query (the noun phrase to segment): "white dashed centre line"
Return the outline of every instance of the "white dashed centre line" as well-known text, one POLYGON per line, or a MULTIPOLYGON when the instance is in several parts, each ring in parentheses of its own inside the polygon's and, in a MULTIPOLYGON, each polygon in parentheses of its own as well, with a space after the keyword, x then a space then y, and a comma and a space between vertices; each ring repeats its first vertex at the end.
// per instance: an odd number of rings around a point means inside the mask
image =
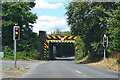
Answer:
POLYGON ((77 70, 76 71, 76 72, 81 74, 83 73, 77 70))
POLYGON ((88 76, 77 70, 76 71, 76 72, 85 76, 85 77, 89 77, 88 76))

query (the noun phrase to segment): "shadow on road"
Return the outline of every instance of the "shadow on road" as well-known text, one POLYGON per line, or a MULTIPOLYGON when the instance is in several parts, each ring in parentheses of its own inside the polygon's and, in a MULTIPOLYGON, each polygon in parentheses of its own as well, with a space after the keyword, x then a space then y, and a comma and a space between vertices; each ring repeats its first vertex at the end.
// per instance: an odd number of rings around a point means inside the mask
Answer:
POLYGON ((73 61, 75 59, 56 59, 54 60, 61 61, 73 61))
POLYGON ((74 57, 64 57, 66 58, 61 58, 51 59, 53 60, 56 61, 54 60, 59 61, 72 61, 76 58, 74 57))

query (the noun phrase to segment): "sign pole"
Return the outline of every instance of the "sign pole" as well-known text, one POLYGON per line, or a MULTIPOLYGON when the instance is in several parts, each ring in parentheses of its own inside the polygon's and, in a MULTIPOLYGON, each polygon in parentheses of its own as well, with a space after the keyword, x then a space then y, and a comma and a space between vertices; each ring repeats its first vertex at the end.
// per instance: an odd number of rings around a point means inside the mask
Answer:
POLYGON ((106 59, 106 49, 108 45, 108 36, 105 34, 104 33, 103 41, 104 53, 104 59, 106 59))
POLYGON ((106 59, 106 50, 104 46, 104 59, 106 59))
POLYGON ((17 67, 16 64, 17 66, 16 61, 17 63, 16 58, 16 40, 20 40, 20 27, 16 25, 13 27, 13 34, 14 46, 14 58, 15 68, 17 68, 17 67))
POLYGON ((14 40, 14 56, 15 68, 17 68, 16 63, 16 40, 14 40))

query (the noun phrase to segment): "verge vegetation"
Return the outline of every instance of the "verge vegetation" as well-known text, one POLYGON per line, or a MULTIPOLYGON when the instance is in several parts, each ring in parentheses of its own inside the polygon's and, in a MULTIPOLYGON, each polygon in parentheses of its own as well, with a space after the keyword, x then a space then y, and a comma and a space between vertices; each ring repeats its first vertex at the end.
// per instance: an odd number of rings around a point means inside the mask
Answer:
POLYGON ((14 44, 13 39, 13 27, 16 23, 19 27, 20 25, 20 39, 21 40, 17 41, 17 59, 28 60, 34 59, 38 59, 38 54, 39 56, 38 49, 38 37, 37 33, 32 32, 33 26, 29 24, 33 24, 35 23, 37 18, 36 14, 34 14, 31 12, 30 11, 35 5, 35 3, 33 2, 3 2, 2 5, 2 36, 3 34, 2 39, 3 50, 5 54, 5 59, 13 59, 14 55, 13 51, 14 47, 13 42, 14 44), (23 26, 24 25, 26 26, 23 26))
POLYGON ((93 63, 97 62, 101 64, 101 66, 103 61, 104 63, 103 56, 103 35, 105 34, 108 36, 109 40, 109 44, 106 50, 107 52, 107 57, 108 59, 106 61, 110 62, 110 64, 108 62, 109 66, 111 64, 113 65, 117 63, 115 62, 111 62, 112 60, 113 59, 109 59, 112 53, 120 53, 120 37, 119 39, 120 33, 120 1, 116 2, 81 2, 69 2, 69 3, 66 7, 67 22, 70 27, 72 35, 78 36, 77 42, 76 44, 78 48, 79 49, 77 53, 77 57, 75 61, 82 62, 93 63), (103 60, 102 62, 100 61, 103 60))

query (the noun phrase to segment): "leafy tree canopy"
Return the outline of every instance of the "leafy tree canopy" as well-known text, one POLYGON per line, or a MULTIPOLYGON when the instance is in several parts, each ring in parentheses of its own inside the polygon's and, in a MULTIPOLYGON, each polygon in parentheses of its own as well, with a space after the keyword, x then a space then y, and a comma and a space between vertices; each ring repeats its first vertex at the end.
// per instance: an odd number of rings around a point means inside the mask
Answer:
MULTIPOLYGON (((29 53, 32 54, 30 53, 35 54, 31 52, 35 52, 37 51, 38 43, 38 36, 36 32, 35 34, 32 30, 33 26, 31 25, 29 25, 35 23, 37 18, 36 14, 32 14, 34 13, 30 12, 31 10, 35 5, 35 3, 33 2, 3 2, 2 5, 2 36, 3 34, 2 39, 3 47, 4 51, 6 47, 4 46, 7 46, 13 50, 13 27, 16 23, 19 27, 20 25, 20 39, 21 40, 17 41, 17 51, 21 52, 21 55, 23 51, 25 56, 26 55, 29 53), (26 54, 24 53, 27 52, 26 54), (24 25, 26 26, 23 26, 24 25)), ((11 56, 7 54, 6 54, 4 55, 11 56)), ((9 53, 12 54, 14 53, 9 53)))
POLYGON ((93 56, 97 54, 98 56, 98 53, 102 53, 102 40, 103 34, 107 34, 107 35, 109 38, 109 47, 107 48, 108 52, 120 52, 120 48, 119 44, 120 40, 119 38, 120 28, 120 2, 91 2, 93 3, 87 2, 70 2, 66 7, 67 13, 66 11, 68 25, 70 26, 72 34, 80 36, 79 40, 82 42, 78 44, 83 46, 80 53, 81 56, 84 52, 85 55, 93 56))

